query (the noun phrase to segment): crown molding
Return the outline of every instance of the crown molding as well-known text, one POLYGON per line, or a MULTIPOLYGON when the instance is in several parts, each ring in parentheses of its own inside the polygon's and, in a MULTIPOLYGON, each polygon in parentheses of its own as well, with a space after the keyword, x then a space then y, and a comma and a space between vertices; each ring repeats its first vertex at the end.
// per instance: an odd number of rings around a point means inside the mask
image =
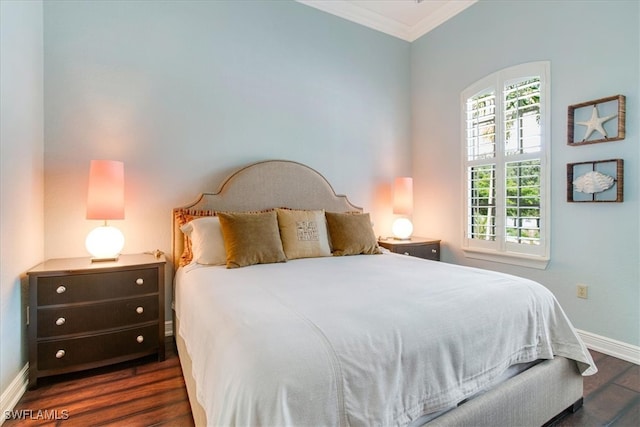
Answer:
POLYGON ((296 0, 297 2, 348 20, 409 42, 412 42, 478 1, 479 0, 462 0, 450 1, 431 15, 426 17, 413 26, 404 24, 382 15, 359 6, 352 2, 344 0, 296 0))
POLYGON ((359 24, 410 42, 410 28, 389 18, 363 8, 344 0, 296 0, 297 2, 359 24))
POLYGON ((411 37, 408 41, 413 42, 422 36, 474 4, 479 0, 458 0, 449 2, 432 14, 426 17, 410 28, 411 37))

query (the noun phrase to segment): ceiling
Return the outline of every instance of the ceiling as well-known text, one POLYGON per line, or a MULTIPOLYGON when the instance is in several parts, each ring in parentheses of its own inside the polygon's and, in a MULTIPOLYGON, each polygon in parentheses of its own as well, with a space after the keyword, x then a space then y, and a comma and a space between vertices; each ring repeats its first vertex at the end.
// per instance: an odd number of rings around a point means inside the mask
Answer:
POLYGON ((478 0, 297 0, 298 2, 399 38, 411 42, 420 37, 473 4, 478 0))

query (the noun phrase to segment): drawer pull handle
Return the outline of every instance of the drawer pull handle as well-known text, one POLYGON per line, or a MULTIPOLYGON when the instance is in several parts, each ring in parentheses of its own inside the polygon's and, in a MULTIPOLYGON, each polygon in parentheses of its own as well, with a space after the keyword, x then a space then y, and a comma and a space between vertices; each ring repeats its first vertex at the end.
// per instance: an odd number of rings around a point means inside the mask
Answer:
POLYGON ((60 359, 64 357, 66 353, 65 350, 61 349, 56 352, 55 357, 58 359, 60 359))
POLYGON ((136 309, 136 313, 141 314, 144 312, 144 308, 142 306, 138 306, 136 309))
POLYGON ((140 336, 137 336, 136 340, 138 343, 142 343, 144 341, 144 337, 142 335, 138 335, 140 336))
POLYGON ((433 254, 437 253, 437 250, 436 249, 432 249, 431 251, 433 254))
POLYGON ((60 326, 65 324, 66 320, 64 317, 61 317, 57 319, 55 323, 56 323, 57 326, 60 326))
POLYGON ((142 285, 144 284, 144 280, 142 278, 138 278, 137 280, 136 278, 136 284, 138 285, 142 285))
POLYGON ((60 285, 56 290, 56 291, 58 294, 62 294, 62 293, 66 292, 67 289, 66 288, 64 285, 60 285))

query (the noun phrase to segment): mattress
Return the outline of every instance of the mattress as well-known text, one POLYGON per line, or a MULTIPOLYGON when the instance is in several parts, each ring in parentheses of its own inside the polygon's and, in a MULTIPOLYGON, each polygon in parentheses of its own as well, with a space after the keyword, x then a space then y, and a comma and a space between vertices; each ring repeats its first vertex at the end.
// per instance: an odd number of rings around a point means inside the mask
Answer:
POLYGON ((560 356, 574 360, 584 376, 596 372, 591 357, 552 294, 540 284, 514 276, 386 253, 379 255, 300 259, 284 263, 259 265, 238 269, 192 265, 181 268, 176 275, 175 308, 180 321, 178 332, 191 359, 198 400, 211 425, 409 425, 451 407, 484 390, 504 377, 512 366, 560 356))

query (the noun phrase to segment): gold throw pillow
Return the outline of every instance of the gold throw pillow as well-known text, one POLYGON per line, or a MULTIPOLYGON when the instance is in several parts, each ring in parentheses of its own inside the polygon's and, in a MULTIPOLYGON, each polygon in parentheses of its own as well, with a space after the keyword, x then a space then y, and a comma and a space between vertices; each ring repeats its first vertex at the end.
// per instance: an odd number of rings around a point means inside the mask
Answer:
POLYGON ((233 213, 227 212, 218 212, 226 253, 226 268, 235 268, 257 264, 281 262, 286 261, 279 233, 276 211, 254 213, 244 212, 233 213))
POLYGON ((339 256, 346 255, 369 254, 377 254, 381 253, 374 233, 371 224, 369 213, 361 214, 337 213, 327 212, 325 213, 333 254, 339 256))

